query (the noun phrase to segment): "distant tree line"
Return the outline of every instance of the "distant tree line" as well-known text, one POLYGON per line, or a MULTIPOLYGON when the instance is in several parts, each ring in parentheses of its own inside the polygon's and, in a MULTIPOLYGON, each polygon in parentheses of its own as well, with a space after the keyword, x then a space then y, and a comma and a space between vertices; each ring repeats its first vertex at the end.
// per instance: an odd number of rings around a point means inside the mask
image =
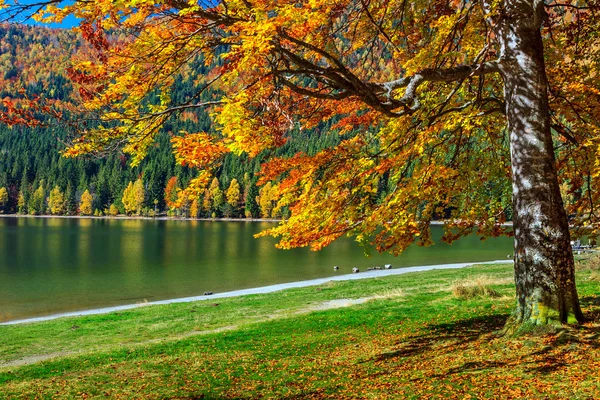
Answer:
MULTIPOLYGON (((190 198, 178 203, 178 190, 185 187, 195 172, 191 169, 178 165, 169 149, 169 136, 164 133, 159 135, 158 140, 163 142, 152 150, 143 162, 137 167, 129 167, 126 155, 109 155, 105 158, 84 158, 70 159, 62 157, 59 151, 61 145, 54 134, 45 129, 22 129, 10 130, 0 126, 0 152, 4 155, 0 160, 0 212, 33 215, 129 215, 148 216, 165 215, 177 217, 210 218, 281 218, 287 215, 288 209, 276 207, 277 199, 270 183, 258 188, 256 174, 260 168, 260 158, 252 160, 242 157, 228 155, 208 187, 198 198, 190 198)), ((319 135, 306 136, 315 148, 319 147, 319 135)), ((297 151, 291 143, 288 151, 297 151)))

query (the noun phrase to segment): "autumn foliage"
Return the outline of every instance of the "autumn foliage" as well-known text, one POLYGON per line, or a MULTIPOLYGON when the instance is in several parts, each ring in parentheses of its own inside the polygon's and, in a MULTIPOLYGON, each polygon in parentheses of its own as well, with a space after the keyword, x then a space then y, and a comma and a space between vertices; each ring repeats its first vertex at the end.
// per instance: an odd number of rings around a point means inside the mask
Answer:
POLYGON ((80 200, 79 206, 80 212, 83 215, 92 215, 93 211, 92 206, 93 198, 90 192, 86 189, 82 194, 80 200))

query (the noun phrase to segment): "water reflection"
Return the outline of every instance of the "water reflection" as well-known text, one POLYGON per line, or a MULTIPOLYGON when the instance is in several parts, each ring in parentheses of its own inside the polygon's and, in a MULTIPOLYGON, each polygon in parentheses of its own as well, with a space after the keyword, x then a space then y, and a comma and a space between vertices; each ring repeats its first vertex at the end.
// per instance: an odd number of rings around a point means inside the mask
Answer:
MULTIPOLYGON (((270 238, 254 239, 252 235, 273 225, 268 223, 152 220, 30 218, 0 218, 0 321, 82 309, 202 294, 206 291, 218 292, 328 276, 349 272, 354 265, 364 268, 391 262, 395 267, 456 262, 481 261, 506 258, 512 247, 511 239, 503 238, 482 242, 476 237, 464 239, 451 246, 440 244, 430 248, 411 247, 400 257, 376 254, 367 259, 360 248, 351 239, 343 238, 321 252, 311 252, 307 249, 279 250, 274 247, 275 241, 270 238), (340 272, 333 272, 333 264, 341 267, 340 272)), ((440 238, 441 230, 434 226, 434 238, 440 238)))

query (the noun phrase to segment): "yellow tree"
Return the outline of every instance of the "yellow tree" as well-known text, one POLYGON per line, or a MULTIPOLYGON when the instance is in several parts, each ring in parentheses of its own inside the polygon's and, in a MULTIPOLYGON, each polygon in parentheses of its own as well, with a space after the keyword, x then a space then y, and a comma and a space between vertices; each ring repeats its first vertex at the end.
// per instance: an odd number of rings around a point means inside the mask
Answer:
POLYGON ((173 176, 167 182, 165 189, 165 202, 168 208, 173 209, 177 207, 178 190, 177 181, 177 177, 173 176))
POLYGON ((48 206, 51 214, 58 215, 64 214, 66 210, 66 204, 65 197, 63 193, 58 186, 55 186, 50 192, 48 199, 48 206))
POLYGON ((190 217, 193 218, 198 218, 200 211, 200 207, 199 202, 197 197, 195 197, 192 201, 190 207, 190 217))
POLYGON ((26 201, 25 196, 22 190, 20 192, 19 190, 17 205, 18 209, 18 213, 24 213, 26 208, 26 201))
POLYGON ((127 214, 131 214, 137 210, 137 203, 135 193, 134 184, 131 180, 128 185, 124 190, 122 198, 122 202, 124 206, 125 211, 127 214))
POLYGON ((0 208, 3 213, 5 210, 5 208, 8 202, 8 192, 6 188, 4 187, 0 187, 0 208))
POLYGON ((256 200, 260 208, 262 218, 272 218, 274 213, 274 195, 276 192, 272 186, 271 182, 267 182, 259 191, 259 195, 257 196, 256 200))
MULTIPOLYGON (((600 130, 600 82, 596 77, 600 55, 600 19, 596 3, 519 0, 445 0, 219 1, 75 1, 41 0, 34 8, 37 20, 58 21, 71 14, 80 18, 79 30, 95 49, 95 58, 77 60, 69 74, 80 90, 83 111, 97 115, 100 121, 96 127, 82 126, 82 134, 65 154, 76 155, 122 146, 136 165, 146 153, 158 128, 172 115, 201 108, 210 109, 218 133, 183 132, 172 138, 177 161, 200 170, 186 191, 201 193, 211 181, 210 171, 218 166, 226 153, 271 154, 294 132, 329 123, 329 134, 343 135, 339 144, 319 152, 272 159, 263 166, 261 182, 275 181, 281 205, 289 205, 291 217, 268 233, 281 237, 280 247, 310 246, 318 250, 344 234, 353 235, 362 243, 397 254, 415 241, 430 244, 429 222, 444 209, 449 212, 444 240, 451 241, 473 232, 486 237, 514 233, 517 294, 516 323, 575 323, 583 320, 575 285, 569 227, 558 184, 566 181, 569 192, 579 194, 568 210, 578 216, 571 222, 590 227, 595 234, 600 224, 597 216, 600 130), (196 77, 196 92, 177 103, 170 92, 180 70, 195 74, 194 63, 201 58, 211 73, 196 77), (110 41, 106 36, 117 28, 136 33, 126 40, 110 41), (388 188, 384 199, 378 199, 378 182, 386 179, 388 188), (209 87, 218 88, 219 97, 203 97, 209 87), (514 227, 502 226, 510 214, 514 227)), ((8 110, 0 120, 28 119, 7 101, 8 110)), ((24 11, 16 5, 8 13, 24 11)))
POLYGON ((228 188, 225 193, 226 198, 227 202, 231 207, 234 213, 236 213, 239 207, 240 202, 241 198, 241 190, 238 181, 234 178, 231 182, 228 188))
POLYGON ((202 210, 206 212, 206 213, 210 213, 212 202, 209 190, 205 189, 203 193, 202 200, 202 210))
POLYGON ((113 204, 111 204, 109 208, 109 215, 113 216, 117 216, 119 213, 119 211, 117 207, 113 204))
POLYGON ((223 205, 224 201, 223 191, 221 190, 219 181, 215 176, 212 180, 210 185, 208 189, 211 206, 211 210, 214 212, 219 212, 222 205, 223 205))
POLYGON ((92 215, 93 210, 92 207, 93 197, 90 193, 88 189, 86 189, 82 194, 80 200, 79 208, 81 215, 85 215, 87 216, 92 215))
POLYGON ((141 178, 138 178, 133 185, 133 198, 135 206, 136 213, 140 216, 145 200, 145 191, 143 183, 141 178))

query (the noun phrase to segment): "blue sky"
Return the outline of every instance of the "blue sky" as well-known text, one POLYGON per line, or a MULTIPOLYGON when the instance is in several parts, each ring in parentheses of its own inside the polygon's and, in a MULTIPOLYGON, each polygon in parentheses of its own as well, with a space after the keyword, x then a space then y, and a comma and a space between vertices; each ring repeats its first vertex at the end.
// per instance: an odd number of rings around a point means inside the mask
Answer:
MULTIPOLYGON (((19 22, 30 25, 36 25, 47 26, 57 28, 70 28, 78 24, 78 19, 69 15, 61 24, 54 23, 50 24, 42 24, 37 22, 30 18, 25 20, 21 20, 17 19, 16 22, 19 22)), ((44 0, 18 0, 19 4, 23 5, 34 4, 44 0)), ((15 2, 10 0, 6 0, 6 4, 10 4, 15 2)), ((72 3, 72 1, 65 1, 60 4, 65 4, 72 3)))

